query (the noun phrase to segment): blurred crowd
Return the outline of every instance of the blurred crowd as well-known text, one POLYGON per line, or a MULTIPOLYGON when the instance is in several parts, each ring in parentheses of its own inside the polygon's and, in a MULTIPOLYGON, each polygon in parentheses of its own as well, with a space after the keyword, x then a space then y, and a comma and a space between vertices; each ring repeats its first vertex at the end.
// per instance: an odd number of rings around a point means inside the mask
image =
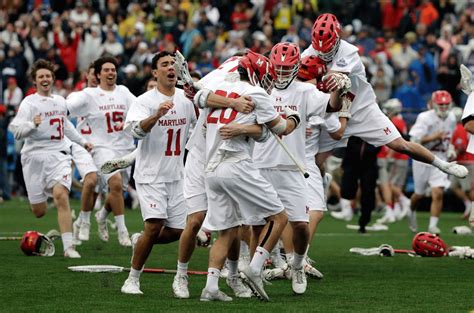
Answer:
MULTIPOLYGON (((450 92, 456 105, 462 107, 466 101, 459 86, 461 62, 474 71, 474 0, 380 0, 376 1, 350 0, 162 0, 136 1, 106 0, 65 0, 61 1, 41 0, 3 0, 0 5, 0 104, 0 158, 8 158, 7 171, 14 172, 16 168, 15 149, 12 137, 7 134, 6 126, 23 98, 34 91, 27 74, 31 64, 38 58, 48 59, 56 64, 56 83, 53 92, 65 96, 73 91, 82 89, 85 84, 85 72, 92 61, 105 54, 113 55, 119 62, 118 83, 126 85, 136 96, 142 93, 146 82, 151 76, 150 62, 154 53, 163 50, 171 51, 180 50, 188 60, 192 69, 204 75, 238 51, 248 48, 260 53, 270 51, 273 45, 284 40, 298 44, 302 50, 310 45, 313 22, 320 13, 331 12, 337 16, 343 27, 342 38, 357 46, 365 64, 368 78, 374 89, 380 104, 395 96, 403 103, 403 113, 409 127, 418 113, 426 109, 427 101, 434 90, 444 89, 450 92)), ((0 172, 0 183, 5 180, 3 168, 0 172)))

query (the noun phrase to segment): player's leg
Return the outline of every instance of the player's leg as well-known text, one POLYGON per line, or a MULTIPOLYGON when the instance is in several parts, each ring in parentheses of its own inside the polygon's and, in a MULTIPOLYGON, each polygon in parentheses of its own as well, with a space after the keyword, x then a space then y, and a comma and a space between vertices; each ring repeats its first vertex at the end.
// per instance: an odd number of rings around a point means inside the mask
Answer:
POLYGON ((117 226, 118 236, 119 243, 123 246, 131 246, 131 243, 126 225, 125 224, 125 211, 123 193, 123 182, 121 172, 115 174, 108 179, 109 191, 106 202, 110 203, 110 207, 114 215, 117 226))
POLYGON ((81 208, 79 218, 73 223, 78 226, 77 240, 85 241, 89 240, 90 228, 90 217, 94 206, 95 198, 94 193, 97 182, 97 176, 96 172, 91 172, 86 174, 83 180, 83 184, 81 196, 81 208))
POLYGON ((430 233, 439 234, 440 230, 437 225, 439 220, 443 203, 443 188, 441 187, 434 187, 432 188, 431 189, 431 194, 432 198, 430 210, 430 217, 428 230, 430 233))
POLYGON ((251 237, 252 233, 251 226, 247 225, 242 225, 240 229, 240 236, 241 240, 240 245, 240 252, 238 268, 240 272, 244 268, 249 265, 251 257, 250 254, 250 247, 251 237))
POLYGON ((375 208, 375 192, 378 170, 376 163, 375 151, 370 150, 375 147, 369 148, 369 146, 364 154, 364 159, 365 165, 361 173, 360 179, 361 197, 361 215, 359 221, 360 230, 363 231, 370 221, 372 212, 375 208))
POLYGON ((378 186, 380 190, 384 204, 384 216, 376 221, 378 223, 392 223, 396 221, 394 211, 392 190, 390 184, 388 170, 388 158, 377 158, 378 172, 378 186))
POLYGON ((46 214, 48 205, 46 201, 38 203, 31 203, 30 205, 32 212, 35 216, 35 217, 40 218, 44 216, 46 214))
POLYGON ((144 294, 140 289, 140 284, 139 280, 145 263, 153 247, 155 239, 159 236, 164 224, 164 219, 159 219, 152 218, 144 220, 144 230, 136 242, 133 247, 133 253, 130 272, 128 277, 121 289, 121 293, 132 294, 144 294))
MULTIPOLYGON (((353 216, 353 211, 351 201, 356 198, 359 183, 358 182, 359 173, 360 165, 349 157, 345 157, 342 164, 343 170, 343 175, 341 181, 341 197, 340 202, 341 208, 341 212, 331 212, 331 216, 337 219, 341 219, 346 221, 350 221, 353 216)), ((346 151, 346 156, 352 154, 348 147, 348 151, 346 151)))
POLYGON ((72 240, 72 220, 71 211, 69 203, 69 190, 63 185, 58 183, 54 186, 52 191, 53 197, 54 202, 57 209, 58 217, 58 222, 61 234, 63 244, 64 256, 70 258, 79 258, 81 257, 77 251, 75 251, 72 240))
POLYGON ((242 230, 240 226, 237 235, 232 242, 229 249, 226 262, 226 266, 228 270, 228 274, 226 280, 227 285, 233 290, 236 297, 241 298, 251 298, 252 292, 247 285, 243 284, 239 272, 240 247, 241 241, 241 236, 242 230))

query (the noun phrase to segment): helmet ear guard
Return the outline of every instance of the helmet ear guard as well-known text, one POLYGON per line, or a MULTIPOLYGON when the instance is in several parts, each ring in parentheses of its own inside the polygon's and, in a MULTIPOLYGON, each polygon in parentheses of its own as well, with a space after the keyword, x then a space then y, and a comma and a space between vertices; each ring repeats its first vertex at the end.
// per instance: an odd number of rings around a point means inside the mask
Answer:
POLYGON ((448 251, 449 252, 445 243, 439 236, 426 232, 420 232, 414 236, 412 243, 412 247, 416 254, 423 256, 430 257, 440 257, 448 255, 448 251))
POLYGON ((36 231, 27 231, 22 237, 20 245, 21 250, 28 256, 32 256, 36 255, 41 256, 53 256, 55 252, 55 248, 54 244, 50 238, 43 234, 36 231))

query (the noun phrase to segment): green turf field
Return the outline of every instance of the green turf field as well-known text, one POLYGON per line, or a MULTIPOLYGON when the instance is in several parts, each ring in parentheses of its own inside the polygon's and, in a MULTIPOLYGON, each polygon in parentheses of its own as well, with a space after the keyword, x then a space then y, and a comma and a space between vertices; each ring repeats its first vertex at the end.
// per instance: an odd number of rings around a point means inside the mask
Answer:
MULTIPOLYGON (((106 264, 129 266, 131 250, 119 246, 115 233, 111 232, 111 240, 108 244, 100 242, 97 236, 95 219, 92 223, 91 240, 77 248, 83 259, 73 260, 63 258, 61 241, 56 241, 56 254, 53 258, 24 256, 19 247, 19 241, 0 241, 0 312, 38 311, 45 312, 171 312, 244 311, 261 312, 266 311, 325 312, 468 312, 474 309, 474 260, 463 260, 456 258, 415 258, 400 254, 390 258, 355 256, 347 252, 352 246, 371 247, 384 243, 390 244, 395 248, 410 249, 412 236, 405 221, 390 225, 390 231, 360 235, 345 228, 345 223, 327 217, 322 223, 309 255, 316 260, 316 267, 326 275, 322 281, 308 279, 308 289, 304 296, 293 296, 290 281, 275 281, 265 288, 271 299, 270 303, 260 302, 254 298, 250 300, 235 300, 230 303, 201 303, 198 297, 205 284, 205 276, 190 276, 191 300, 177 300, 172 297, 171 287, 173 276, 168 274, 142 274, 141 288, 145 295, 141 296, 124 295, 119 292, 123 282, 127 278, 127 273, 75 273, 67 271, 67 265, 106 264)), ((16 200, 0 204, 0 236, 10 235, 14 232, 22 233, 27 230, 36 230, 44 233, 53 228, 57 229, 56 213, 53 208, 43 219, 36 219, 29 210, 28 203, 16 200)), ((459 214, 447 213, 442 216, 439 226, 443 232, 442 237, 449 245, 474 245, 474 236, 459 236, 449 232, 453 226, 467 224, 459 219, 459 214)), ((177 243, 164 246, 155 246, 146 267, 175 269, 177 254, 177 243)), ((207 248, 197 248, 189 269, 207 270, 207 248)), ((126 223, 131 233, 142 229, 140 212, 127 210, 126 223)), ((427 213, 421 213, 418 222, 420 227, 427 226, 428 218, 427 213)), ((229 288, 221 281, 221 289, 230 294, 229 288)), ((78 202, 73 202, 73 208, 78 209, 78 202)))

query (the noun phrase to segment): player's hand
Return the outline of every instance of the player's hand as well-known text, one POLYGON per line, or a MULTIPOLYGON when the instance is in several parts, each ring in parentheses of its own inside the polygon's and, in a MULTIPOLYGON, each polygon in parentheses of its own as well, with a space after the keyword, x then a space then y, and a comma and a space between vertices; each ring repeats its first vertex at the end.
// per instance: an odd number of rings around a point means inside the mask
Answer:
POLYGON ((183 88, 185 95, 189 100, 194 101, 194 96, 195 96, 197 92, 196 88, 193 88, 195 87, 187 83, 183 85, 183 88))
POLYGON ((38 114, 36 115, 35 115, 33 119, 33 124, 34 122, 36 128, 37 127, 41 124, 42 121, 41 116, 42 115, 38 114))
POLYGON ((247 114, 251 112, 254 108, 254 104, 252 101, 251 97, 247 96, 241 96, 241 97, 234 99, 232 99, 232 108, 237 111, 240 112, 247 114))
POLYGON ((84 148, 89 152, 91 152, 93 150, 94 146, 92 143, 88 142, 87 141, 84 145, 84 148))
POLYGON ((245 134, 245 126, 241 124, 234 122, 232 122, 232 123, 224 125, 219 129, 219 133, 221 137, 225 140, 230 139, 237 136, 245 134))
POLYGON ((170 100, 168 100, 164 102, 160 104, 160 105, 157 112, 156 113, 157 117, 160 118, 168 113, 168 112, 174 105, 172 101, 170 100))

